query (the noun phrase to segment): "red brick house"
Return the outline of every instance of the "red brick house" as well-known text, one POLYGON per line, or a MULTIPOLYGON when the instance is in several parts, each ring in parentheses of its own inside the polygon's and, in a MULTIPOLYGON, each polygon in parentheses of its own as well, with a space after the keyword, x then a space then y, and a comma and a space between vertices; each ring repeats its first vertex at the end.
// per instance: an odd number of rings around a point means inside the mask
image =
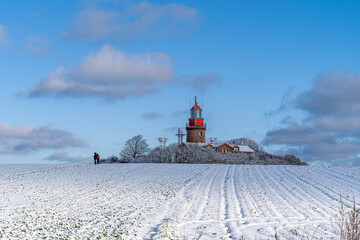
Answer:
POLYGON ((245 145, 235 145, 226 143, 218 144, 210 144, 212 143, 205 145, 205 147, 212 148, 214 148, 217 152, 224 153, 229 153, 227 152, 236 153, 243 153, 249 155, 255 152, 254 150, 249 147, 245 145))

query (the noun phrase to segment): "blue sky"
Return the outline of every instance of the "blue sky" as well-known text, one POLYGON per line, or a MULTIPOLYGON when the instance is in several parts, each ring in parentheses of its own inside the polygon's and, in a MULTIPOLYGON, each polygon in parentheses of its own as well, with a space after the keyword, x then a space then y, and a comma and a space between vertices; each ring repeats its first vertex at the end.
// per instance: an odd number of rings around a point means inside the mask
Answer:
POLYGON ((91 155, 95 150, 103 157, 119 154, 126 139, 141 133, 152 147, 158 146, 156 138, 166 136, 172 142, 176 141, 175 132, 178 127, 184 129, 189 113, 189 104, 197 94, 208 128, 206 137, 217 137, 221 140, 243 137, 252 138, 268 151, 281 154, 291 153, 312 164, 359 164, 360 142, 360 59, 360 3, 356 1, 128 1, 0 1, 0 8, 0 112, 0 163, 46 163, 91 161, 91 155))

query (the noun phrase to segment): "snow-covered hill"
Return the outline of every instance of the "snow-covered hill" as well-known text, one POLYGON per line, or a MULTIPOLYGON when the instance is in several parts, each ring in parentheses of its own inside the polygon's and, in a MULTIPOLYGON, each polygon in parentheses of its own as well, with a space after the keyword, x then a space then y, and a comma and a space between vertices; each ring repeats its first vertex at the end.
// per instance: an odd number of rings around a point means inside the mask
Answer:
POLYGON ((330 219, 337 211, 339 204, 339 196, 342 195, 346 206, 350 206, 353 196, 360 201, 360 168, 337 167, 283 166, 210 165, 163 164, 105 164, 101 165, 0 165, 0 239, 39 239, 43 237, 81 239, 101 237, 105 239, 164 239, 181 237, 187 239, 237 239, 242 236, 260 239, 272 238, 275 232, 286 237, 294 236, 299 232, 330 238, 332 233, 330 219))

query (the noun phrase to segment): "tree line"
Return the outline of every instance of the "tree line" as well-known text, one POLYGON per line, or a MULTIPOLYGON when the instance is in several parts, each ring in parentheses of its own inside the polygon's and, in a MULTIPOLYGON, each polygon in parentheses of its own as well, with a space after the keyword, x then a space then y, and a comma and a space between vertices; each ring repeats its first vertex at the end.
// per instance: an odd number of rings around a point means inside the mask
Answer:
POLYGON ((229 141, 230 144, 245 145, 253 149, 256 152, 250 155, 229 152, 226 154, 220 153, 212 148, 206 148, 202 146, 194 144, 171 144, 165 148, 161 147, 150 149, 146 139, 144 139, 142 135, 137 135, 127 140, 120 154, 120 158, 116 156, 112 156, 102 160, 103 162, 116 163, 176 163, 199 164, 231 164, 274 165, 308 165, 293 155, 276 155, 268 153, 261 149, 257 143, 253 140, 248 138, 243 138, 233 139, 229 141))

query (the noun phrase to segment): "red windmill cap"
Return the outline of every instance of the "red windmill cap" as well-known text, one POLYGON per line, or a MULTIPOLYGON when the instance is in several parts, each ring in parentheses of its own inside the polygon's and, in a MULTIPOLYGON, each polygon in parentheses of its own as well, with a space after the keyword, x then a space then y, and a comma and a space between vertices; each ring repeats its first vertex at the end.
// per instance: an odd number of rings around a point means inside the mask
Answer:
POLYGON ((202 110, 197 104, 197 103, 190 109, 193 110, 202 110))
POLYGON ((196 96, 195 98, 195 105, 190 109, 193 110, 202 110, 198 105, 196 100, 196 96))

